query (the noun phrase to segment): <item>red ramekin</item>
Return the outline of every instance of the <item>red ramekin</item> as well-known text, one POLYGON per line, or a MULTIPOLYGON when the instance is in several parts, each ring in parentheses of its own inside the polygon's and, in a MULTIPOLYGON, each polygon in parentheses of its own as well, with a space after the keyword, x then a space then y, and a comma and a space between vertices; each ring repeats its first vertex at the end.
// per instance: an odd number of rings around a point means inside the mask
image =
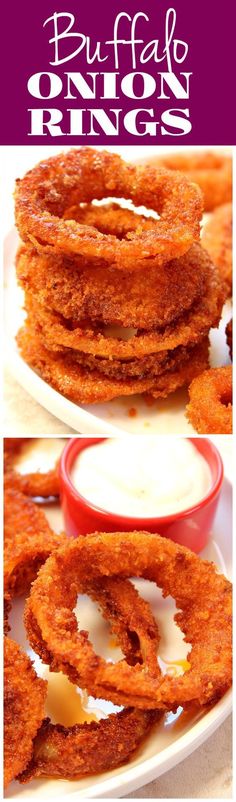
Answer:
POLYGON ((197 504, 183 511, 166 516, 145 518, 123 516, 95 506, 78 492, 71 481, 70 474, 74 460, 83 449, 90 447, 108 438, 99 437, 85 438, 71 438, 63 451, 60 459, 59 470, 61 501, 64 519, 65 529, 68 536, 75 537, 96 532, 131 531, 136 530, 162 534, 197 553, 203 550, 208 542, 219 499, 224 473, 222 459, 216 447, 206 438, 188 438, 207 461, 212 474, 212 485, 206 496, 201 499, 197 504))

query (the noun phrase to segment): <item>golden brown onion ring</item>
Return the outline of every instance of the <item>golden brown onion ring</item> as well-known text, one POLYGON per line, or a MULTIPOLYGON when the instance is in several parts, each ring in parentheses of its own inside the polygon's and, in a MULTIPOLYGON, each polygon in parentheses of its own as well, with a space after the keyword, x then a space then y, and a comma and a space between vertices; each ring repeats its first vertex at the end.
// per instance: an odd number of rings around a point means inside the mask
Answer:
POLYGON ((216 207, 232 200, 232 160, 231 156, 219 152, 205 151, 185 151, 183 154, 181 149, 181 151, 163 156, 152 157, 146 161, 151 164, 173 170, 181 171, 189 180, 197 184, 202 191, 204 202, 204 211, 211 211, 216 207))
MULTIPOLYGON (((141 330, 125 339, 112 336, 101 327, 93 325, 88 321, 75 327, 59 315, 42 306, 29 290, 25 295, 25 307, 34 323, 35 328, 41 336, 47 349, 54 352, 73 349, 105 358, 116 358, 120 359, 135 358, 158 352, 171 350, 181 345, 195 344, 208 334, 210 328, 218 325, 225 296, 225 289, 219 282, 218 274, 214 269, 206 252, 202 251, 202 261, 205 265, 206 285, 205 294, 175 323, 171 324, 164 329, 148 332, 141 330)), ((122 334, 127 332, 124 328, 122 334)))
MULTIPOLYGON (((97 723, 81 724, 66 728, 60 725, 53 725, 48 719, 44 722, 35 740, 33 756, 26 770, 19 778, 21 782, 27 782, 33 777, 50 776, 71 778, 101 772, 115 767, 127 761, 148 733, 152 724, 160 719, 161 711, 141 711, 128 709, 97 723)), ((84 589, 100 606, 103 616, 108 620, 129 665, 140 664, 151 672, 153 676, 160 677, 160 670, 157 660, 157 650, 160 638, 149 604, 142 599, 129 581, 114 577, 104 577, 91 584, 86 582, 84 589)), ((34 628, 32 639, 36 651, 39 644, 37 632, 34 628)), ((43 650, 42 655, 43 661, 47 660, 47 651, 43 650)))
POLYGON ((82 259, 70 261, 57 254, 39 254, 32 248, 24 246, 19 249, 16 262, 18 280, 25 291, 30 291, 41 305, 77 323, 86 319, 96 323, 114 324, 148 330, 165 326, 178 318, 205 292, 205 263, 200 245, 194 244, 188 253, 180 258, 157 267, 154 259, 149 259, 148 266, 131 275, 126 269, 118 271, 110 265, 104 269, 104 262, 96 267, 82 259))
POLYGON ((33 497, 42 497, 46 498, 59 495, 59 487, 58 468, 56 463, 54 468, 45 473, 40 472, 24 474, 19 473, 14 467, 16 458, 23 448, 28 440, 28 442, 33 438, 4 438, 4 465, 5 479, 7 478, 9 484, 19 490, 25 495, 33 497))
POLYGON ((223 576, 219 574, 213 564, 202 560, 187 549, 166 538, 142 532, 98 534, 78 538, 55 552, 41 569, 32 589, 26 607, 25 621, 30 640, 34 645, 34 627, 37 632, 37 649, 39 654, 47 652, 47 659, 53 670, 61 670, 95 696, 109 699, 118 704, 131 704, 137 707, 172 709, 177 706, 196 701, 200 706, 214 702, 224 694, 231 684, 232 658, 232 596, 231 583, 223 576), (112 665, 95 654, 86 632, 78 629, 76 616, 73 612, 80 589, 85 589, 89 570, 89 583, 105 577, 118 575, 122 578, 141 576, 156 583, 162 589, 165 596, 171 595, 175 600, 178 611, 174 618, 184 633, 186 641, 193 645, 188 657, 191 669, 176 679, 166 675, 154 677, 152 672, 138 665, 131 666, 124 660, 112 665))
POLYGON ((81 352, 70 350, 68 356, 85 371, 94 372, 101 376, 104 379, 108 378, 108 380, 113 378, 121 381, 150 378, 154 379, 160 377, 170 371, 175 371, 184 364, 191 356, 191 351, 192 347, 191 344, 187 347, 179 346, 171 351, 157 353, 131 360, 125 360, 105 359, 81 352))
POLYGON ((28 590, 31 582, 35 578, 40 567, 50 554, 61 542, 61 536, 57 536, 50 527, 43 510, 30 499, 25 496, 11 484, 11 479, 7 476, 4 494, 4 595, 9 599, 22 594, 28 590))
POLYGON ((162 711, 156 711, 132 709, 126 709, 116 714, 112 714, 106 719, 99 722, 92 722, 88 724, 80 724, 65 728, 61 725, 54 725, 46 718, 34 742, 34 755, 26 770, 17 778, 24 783, 39 777, 51 777, 75 779, 108 771, 128 762, 149 732, 152 726, 162 716, 162 711))
POLYGON ((209 219, 203 229, 202 240, 203 247, 208 251, 213 262, 217 267, 219 275, 226 286, 228 298, 232 296, 232 260, 233 256, 232 251, 232 204, 227 204, 216 209, 209 219))
POLYGON ((218 434, 232 434, 232 366, 230 365, 225 367, 211 368, 195 378, 190 385, 189 390, 190 401, 187 407, 187 416, 190 421, 196 430, 201 434, 213 433, 218 434))
MULTIPOLYGON (((32 739, 36 732, 33 728, 35 724, 35 703, 40 690, 42 697, 38 727, 43 719, 46 684, 37 678, 27 657, 20 654, 19 649, 13 642, 6 639, 7 652, 6 669, 6 784, 25 768, 25 771, 18 778, 23 783, 35 776, 49 775, 70 778, 103 771, 127 761, 149 731, 152 724, 160 718, 162 712, 127 710, 96 723, 76 725, 68 728, 51 724, 49 720, 45 720, 32 745, 32 739), (22 726, 27 731, 23 733, 23 747, 16 749, 15 736, 11 742, 10 736, 15 732, 19 738, 22 726), (25 706, 23 717, 21 707, 21 698, 22 688, 27 695, 28 702, 25 706), (11 662, 16 662, 16 669, 22 674, 17 681, 11 662), (29 683, 26 689, 26 678, 23 672, 26 667, 29 677, 29 683), (22 755, 23 763, 19 761, 19 750, 22 755), (14 759, 14 749, 17 753, 18 761, 14 759), (112 746, 108 741, 112 738, 112 746), (27 753, 28 741, 30 749, 27 753), (32 754, 32 759, 27 763, 32 754)), ((138 594, 133 585, 127 580, 109 577, 90 585, 89 593, 99 605, 105 618, 109 619, 112 631, 116 636, 129 664, 144 663, 155 676, 160 675, 156 654, 160 638, 157 627, 149 606, 138 594)))
POLYGON ((110 400, 117 397, 133 395, 137 393, 148 393, 157 398, 161 397, 165 398, 179 387, 189 384, 194 377, 208 367, 208 339, 206 338, 198 345, 189 349, 188 358, 176 369, 170 370, 155 379, 148 377, 141 379, 132 379, 120 380, 103 376, 95 371, 90 373, 79 366, 77 361, 64 354, 51 354, 44 346, 41 339, 33 327, 26 323, 17 336, 17 340, 21 354, 27 363, 33 368, 38 371, 41 377, 59 392, 75 402, 85 404, 96 403, 110 400))
MULTIPOLYGON (((46 692, 46 684, 37 678, 26 655, 21 654, 18 646, 6 638, 5 649, 6 662, 5 703, 5 785, 27 766, 23 774, 18 778, 23 783, 35 776, 47 775, 65 777, 81 776, 107 770, 128 760, 160 716, 162 712, 126 710, 117 715, 113 715, 99 723, 85 724, 67 728, 52 724, 46 719, 32 745, 33 738, 36 734, 35 721, 35 701, 40 703, 40 718, 37 722, 37 729, 43 717, 46 692), (19 737, 22 726, 24 729, 22 747, 15 743, 15 736, 19 737), (23 698, 24 710, 20 707, 22 688, 27 697, 28 703, 23 698), (13 663, 20 675, 18 679, 13 668, 13 663), (33 756, 29 764, 28 760, 33 751, 33 756), (86 762, 84 758, 84 749, 86 753, 86 762), (27 676, 23 673, 26 667, 27 676)), ((157 662, 156 654, 159 638, 157 627, 148 604, 142 599, 129 581, 109 578, 94 584, 89 590, 91 596, 99 603, 104 617, 109 619, 112 631, 116 635, 129 663, 133 666, 137 661, 142 664, 145 653, 145 663, 157 676, 160 671, 157 662)))
POLYGON ((67 255, 79 254, 89 258, 97 259, 102 258, 124 269, 124 264, 134 271, 142 265, 142 261, 154 256, 159 258, 160 264, 186 252, 199 237, 199 227, 202 211, 201 193, 195 185, 190 183, 182 174, 147 166, 137 166, 126 163, 116 154, 83 147, 53 157, 40 163, 17 182, 15 210, 17 227, 23 240, 29 241, 38 249, 47 249, 67 255), (143 205, 159 214, 160 220, 154 220, 152 229, 128 232, 127 239, 120 239, 114 235, 104 234, 94 227, 63 218, 66 209, 71 206, 78 206, 82 203, 111 196, 124 197, 132 200, 136 206, 143 205))
POLYGON ((33 741, 42 722, 44 715, 44 708, 46 693, 46 682, 38 678, 27 655, 22 652, 17 644, 9 638, 5 636, 4 641, 4 783, 5 787, 21 772, 25 769, 33 753, 33 741))

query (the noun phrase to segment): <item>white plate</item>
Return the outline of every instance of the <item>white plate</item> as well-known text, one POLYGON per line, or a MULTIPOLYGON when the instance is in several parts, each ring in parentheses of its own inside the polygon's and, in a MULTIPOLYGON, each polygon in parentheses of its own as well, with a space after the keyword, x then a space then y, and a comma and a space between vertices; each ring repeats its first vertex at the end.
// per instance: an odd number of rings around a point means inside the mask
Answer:
MULTIPOLYGON (((50 412, 78 432, 85 434, 111 434, 128 432, 133 433, 173 433, 190 434, 195 432, 185 416, 185 410, 188 398, 187 389, 180 389, 164 400, 154 401, 150 407, 142 396, 115 399, 109 402, 87 406, 75 404, 56 391, 38 376, 36 372, 27 365, 20 356, 15 341, 15 336, 22 323, 24 316, 22 308, 23 304, 23 293, 17 286, 15 277, 14 260, 17 244, 17 236, 15 231, 11 231, 6 239, 4 283, 5 287, 5 307, 6 356, 7 364, 15 378, 31 396, 50 412), (135 416, 130 416, 130 410, 135 410, 135 416)), ((231 305, 229 301, 225 306, 223 312, 223 317, 218 330, 212 330, 210 337, 211 341, 211 365, 215 366, 229 363, 228 348, 226 344, 225 328, 228 321, 232 316, 231 305)), ((138 159, 145 155, 145 148, 125 149, 124 157, 130 159, 138 159)), ((43 153, 39 152, 35 158, 43 158, 43 153)), ((162 154, 171 148, 162 148, 162 154)), ((149 148, 151 156, 154 152, 154 148, 149 148)))
MULTIPOLYGON (((12 783, 7 792, 7 798, 31 799, 54 798, 60 799, 71 798, 117 798, 137 789, 170 769, 189 755, 217 729, 231 711, 232 695, 230 691, 207 713, 194 717, 190 714, 182 714, 180 708, 176 716, 168 713, 154 729, 133 760, 128 764, 110 772, 78 781, 51 780, 35 781, 25 786, 21 786, 17 783, 12 783)), ((161 634, 160 654, 163 659, 174 662, 184 658, 188 650, 187 645, 183 643, 180 632, 173 622, 174 605, 170 599, 164 600, 153 584, 140 581, 136 584, 144 596, 150 601, 153 611, 156 612, 161 634)), ((224 574, 231 578, 232 532, 231 526, 232 490, 229 480, 225 478, 211 540, 201 556, 215 562, 224 574)), ((110 649, 107 627, 102 620, 95 607, 85 596, 79 599, 79 611, 80 625, 88 630, 98 652, 114 660, 119 657, 119 653, 110 649)), ((14 603, 11 635, 34 657, 26 641, 22 621, 22 600, 14 603)), ((44 505, 47 516, 55 530, 59 532, 63 526, 61 512, 57 506, 44 505)), ((113 708, 107 703, 97 703, 90 699, 90 708, 100 708, 107 712, 113 708)), ((36 657, 36 670, 43 675, 45 670, 36 657)), ((58 440, 53 440, 55 448, 58 448, 58 440)), ((42 450, 46 442, 42 441, 42 450)), ((47 450, 43 458, 47 459, 47 450)), ((38 444, 37 451, 41 448, 38 444)))

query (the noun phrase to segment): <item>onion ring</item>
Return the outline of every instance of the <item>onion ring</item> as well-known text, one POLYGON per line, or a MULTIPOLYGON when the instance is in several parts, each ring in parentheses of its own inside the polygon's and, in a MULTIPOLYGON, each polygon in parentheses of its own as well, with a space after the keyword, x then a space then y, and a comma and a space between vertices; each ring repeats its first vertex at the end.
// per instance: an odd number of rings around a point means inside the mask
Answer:
POLYGON ((113 398, 147 392, 157 398, 161 397, 165 398, 179 387, 189 384, 194 377, 208 367, 208 339, 206 338, 199 344, 189 349, 189 357, 176 369, 165 372, 155 379, 149 377, 137 379, 120 380, 106 377, 94 371, 90 373, 79 366, 77 361, 69 356, 58 354, 51 354, 43 345, 41 339, 32 326, 26 324, 17 335, 17 340, 22 356, 31 367, 38 371, 42 378, 58 391, 73 401, 79 403, 88 404, 107 401, 113 398))
POLYGON ((4 786, 6 787, 17 774, 23 771, 32 755, 33 749, 33 740, 36 735, 44 716, 44 706, 46 694, 46 682, 38 678, 27 655, 22 653, 18 645, 6 636, 4 642, 4 786))
MULTIPOLYGON (((6 639, 7 649, 6 661, 7 679, 5 734, 6 762, 6 785, 21 771, 20 782, 26 782, 34 776, 42 776, 46 773, 53 776, 70 777, 103 771, 127 761, 161 715, 160 711, 146 711, 126 710, 99 723, 85 724, 67 728, 51 724, 49 720, 45 720, 33 744, 33 739, 43 718, 47 683, 37 678, 26 655, 22 655, 15 643, 6 639), (19 736, 23 725, 25 729, 22 748, 16 750, 15 733, 19 736), (27 685, 27 701, 22 712, 21 697, 28 676, 30 681, 27 685), (35 727, 35 705, 40 690, 40 716, 35 727), (22 676, 18 681, 12 669, 13 661, 22 676), (14 750, 18 759, 13 760, 14 750), (83 753, 86 746, 86 761, 83 753), (10 738, 14 727, 14 738, 10 738), (109 750, 109 739, 113 740, 109 750), (28 763, 33 751, 33 758, 28 763)), ((54 539, 43 512, 31 501, 13 488, 5 489, 5 567, 6 629, 8 629, 8 616, 11 604, 11 598, 28 589, 29 584, 36 575, 40 564, 45 560, 52 549, 58 546, 59 538, 54 539)), ((155 657, 160 638, 157 627, 148 603, 143 600, 129 581, 110 577, 92 584, 89 591, 92 598, 98 602, 105 619, 109 619, 111 630, 117 637, 129 664, 144 663, 157 676, 161 673, 155 657)))
POLYGON ((223 434, 232 434, 232 366, 225 367, 211 368, 195 378, 190 385, 189 390, 190 401, 187 407, 187 416, 194 427, 200 434, 210 433, 223 434))
POLYGON ((92 266, 80 259, 69 261, 56 254, 52 256, 41 254, 31 248, 24 246, 19 249, 16 261, 17 279, 26 292, 30 291, 41 305, 64 316, 66 320, 73 320, 75 324, 88 318, 91 322, 109 324, 119 324, 125 327, 143 328, 149 330, 165 326, 178 318, 205 292, 205 265, 200 244, 196 244, 180 259, 171 261, 157 268, 154 259, 149 261, 148 269, 142 269, 131 275, 126 269, 118 271, 111 267, 104 268, 104 263, 96 267, 92 266))
MULTIPOLYGON (((17 779, 25 783, 34 777, 49 776, 70 778, 92 774, 111 769, 127 761, 148 733, 153 723, 161 717, 163 711, 143 711, 128 709, 97 723, 81 724, 66 728, 60 725, 54 725, 47 719, 43 724, 35 740, 33 757, 23 774, 17 779)), ((160 670, 157 661, 156 653, 160 638, 157 627, 148 603, 141 598, 129 580, 123 580, 116 577, 104 577, 103 579, 86 586, 86 591, 99 604, 104 618, 109 620, 112 632, 116 635, 129 665, 142 664, 151 671, 153 676, 160 676, 160 670)), ((34 649, 38 646, 37 632, 33 631, 34 649)), ((47 654, 45 650, 42 658, 47 660, 47 654)))
POLYGON ((22 239, 30 242, 38 249, 60 252, 70 255, 76 254, 95 259, 102 258, 108 262, 115 262, 118 267, 124 268, 124 260, 130 269, 136 269, 152 255, 162 262, 186 253, 199 235, 199 224, 202 212, 201 192, 181 174, 148 166, 137 166, 126 163, 116 154, 83 147, 51 158, 39 164, 25 175, 23 179, 17 182, 15 207, 16 223, 22 239), (72 219, 62 219, 67 207, 112 196, 129 198, 137 205, 144 204, 160 215, 161 220, 153 220, 152 230, 139 229, 128 233, 128 239, 120 239, 113 235, 103 234, 94 227, 81 224, 72 219))
POLYGON ((33 438, 4 438, 4 462, 5 482, 6 480, 6 476, 9 484, 19 490, 25 495, 35 497, 39 497, 47 498, 51 496, 55 497, 59 495, 59 485, 58 468, 56 463, 55 468, 54 468, 46 473, 41 473, 39 472, 27 474, 22 474, 15 470, 14 467, 15 458, 20 452, 22 447, 33 438))
POLYGON ((212 260, 218 269, 219 274, 226 286, 228 298, 232 296, 232 204, 227 204, 216 209, 203 229, 202 238, 202 244, 209 253, 212 260))
POLYGON ((195 554, 166 538, 141 532, 89 535, 85 538, 81 537, 56 551, 41 569, 32 589, 26 606, 25 621, 30 641, 34 641, 34 626, 37 631, 37 650, 40 655, 46 650, 52 670, 61 670, 95 695, 109 699, 119 704, 130 704, 143 708, 159 708, 168 709, 195 701, 201 706, 215 701, 223 695, 231 683, 232 641, 232 602, 231 583, 223 576, 218 574, 214 565, 202 560, 195 554), (87 634, 77 629, 77 621, 73 610, 81 587, 85 588, 89 565, 89 583, 102 577, 118 575, 123 579, 132 575, 141 576, 155 582, 162 588, 165 596, 172 595, 180 612, 175 615, 175 620, 181 627, 187 641, 192 643, 192 650, 189 656, 190 670, 177 679, 169 676, 155 677, 140 665, 130 666, 125 660, 114 665, 95 655, 87 634))
POLYGON ((71 350, 68 354, 74 362, 84 370, 97 373, 104 380, 113 378, 120 381, 139 380, 145 380, 145 378, 153 379, 157 379, 168 372, 172 371, 176 372, 180 368, 191 358, 192 350, 194 346, 183 347, 179 346, 171 351, 156 353, 135 359, 129 360, 125 360, 105 359, 81 352, 71 350))
POLYGON ((45 720, 34 742, 34 753, 33 758, 26 770, 18 779, 22 782, 27 782, 33 778, 46 776, 71 779, 99 773, 111 770, 130 760, 140 744, 148 734, 152 726, 161 716, 161 711, 143 711, 136 709, 126 709, 117 714, 112 714, 105 720, 99 723, 93 722, 66 728, 61 725, 53 725, 49 720, 45 720))
POLYGON ((51 529, 44 513, 31 499, 27 497, 10 484, 10 478, 5 487, 4 496, 4 595, 8 601, 15 596, 21 595, 28 590, 31 583, 35 578, 40 567, 54 549, 62 543, 61 536, 56 535, 51 529))
POLYGON ((232 157, 225 154, 208 151, 185 151, 184 153, 180 152, 173 153, 163 156, 153 157, 145 161, 149 164, 180 171, 191 181, 197 184, 203 192, 204 202, 204 209, 207 213, 217 207, 232 200, 232 157))
POLYGON ((87 323, 82 327, 71 328, 63 318, 40 305, 30 292, 26 292, 25 307, 32 316, 35 325, 47 349, 54 352, 70 348, 106 358, 115 358, 122 359, 138 357, 152 353, 170 350, 180 345, 195 344, 208 334, 210 328, 218 325, 225 296, 224 288, 219 284, 218 276, 205 252, 202 252, 202 259, 205 263, 206 273, 206 285, 205 294, 193 307, 174 323, 163 330, 158 330, 147 332, 139 330, 126 340, 105 335, 104 329, 87 323))

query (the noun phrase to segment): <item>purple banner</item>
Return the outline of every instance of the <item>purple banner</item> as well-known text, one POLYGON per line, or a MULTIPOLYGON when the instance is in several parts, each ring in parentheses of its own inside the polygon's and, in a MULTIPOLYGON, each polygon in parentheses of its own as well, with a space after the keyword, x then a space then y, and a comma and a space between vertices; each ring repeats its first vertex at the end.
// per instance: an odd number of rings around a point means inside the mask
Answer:
POLYGON ((76 2, 72 0, 41 0, 40 3, 7 4, 2 12, 2 72, 4 79, 2 87, 1 144, 24 144, 159 145, 185 144, 224 145, 236 144, 236 131, 233 119, 234 77, 234 61, 235 3, 231 0, 223 5, 211 0, 173 0, 173 5, 165 0, 145 0, 102 2, 76 2))

